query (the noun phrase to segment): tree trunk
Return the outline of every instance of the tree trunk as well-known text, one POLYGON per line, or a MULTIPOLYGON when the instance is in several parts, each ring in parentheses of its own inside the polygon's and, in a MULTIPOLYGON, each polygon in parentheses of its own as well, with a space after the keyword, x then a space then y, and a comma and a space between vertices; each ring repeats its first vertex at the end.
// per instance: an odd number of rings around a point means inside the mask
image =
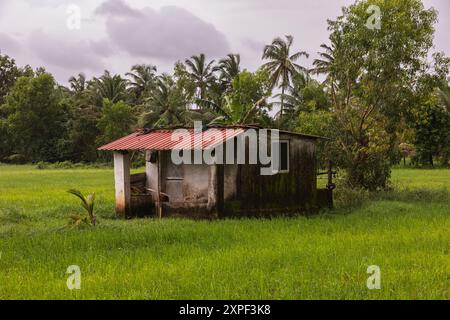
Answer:
POLYGON ((337 108, 337 102, 335 89, 334 84, 334 80, 335 79, 331 78, 331 94, 332 106, 335 111, 337 108))
POLYGON ((284 97, 285 89, 284 84, 282 87, 281 102, 280 119, 280 123, 279 127, 281 128, 283 121, 284 105, 284 97))

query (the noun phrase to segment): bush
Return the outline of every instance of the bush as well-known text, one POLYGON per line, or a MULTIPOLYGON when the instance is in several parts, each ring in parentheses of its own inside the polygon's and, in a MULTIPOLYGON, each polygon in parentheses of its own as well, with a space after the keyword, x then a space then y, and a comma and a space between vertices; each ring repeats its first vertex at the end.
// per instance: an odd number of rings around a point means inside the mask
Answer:
POLYGON ((37 169, 43 170, 48 169, 92 169, 111 168, 113 164, 103 163, 73 163, 69 161, 65 161, 63 162, 49 163, 45 162, 41 162, 37 163, 36 168, 37 169))
POLYGON ((47 169, 49 165, 48 163, 41 161, 37 163, 36 168, 40 170, 47 169))
POLYGON ((354 208, 359 207, 369 200, 369 192, 366 190, 361 188, 357 189, 353 189, 348 187, 342 187, 337 189, 334 193, 334 204, 337 209, 341 209, 354 208))
POLYGON ((15 164, 25 164, 27 163, 27 159, 24 155, 20 154, 14 154, 10 156, 4 159, 4 160, 6 163, 15 164))

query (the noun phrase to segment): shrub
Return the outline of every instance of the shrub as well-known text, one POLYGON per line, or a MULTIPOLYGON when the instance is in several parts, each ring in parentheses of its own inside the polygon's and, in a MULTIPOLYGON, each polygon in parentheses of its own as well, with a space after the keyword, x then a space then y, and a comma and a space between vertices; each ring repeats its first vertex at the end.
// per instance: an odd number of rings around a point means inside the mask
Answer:
POLYGON ((26 164, 27 162, 27 160, 25 156, 21 154, 14 154, 4 159, 5 161, 6 162, 12 164, 26 164))
POLYGON ((339 209, 353 208, 362 206, 369 198, 369 193, 366 189, 360 188, 356 189, 347 187, 342 187, 337 189, 334 193, 334 203, 336 208, 339 209))
POLYGON ((37 163, 36 168, 40 170, 43 170, 48 168, 49 164, 45 162, 41 161, 37 163))
POLYGON ((79 226, 83 224, 95 226, 97 222, 96 216, 94 213, 95 193, 90 194, 86 197, 78 190, 71 189, 71 190, 66 191, 75 196, 81 200, 81 206, 86 210, 86 215, 72 215, 70 218, 69 224, 76 226, 79 226))
POLYGON ((37 163, 36 168, 37 169, 43 170, 48 169, 92 169, 107 168, 111 168, 112 166, 111 164, 105 163, 73 163, 69 161, 65 161, 63 162, 49 163, 45 162, 41 162, 37 163))

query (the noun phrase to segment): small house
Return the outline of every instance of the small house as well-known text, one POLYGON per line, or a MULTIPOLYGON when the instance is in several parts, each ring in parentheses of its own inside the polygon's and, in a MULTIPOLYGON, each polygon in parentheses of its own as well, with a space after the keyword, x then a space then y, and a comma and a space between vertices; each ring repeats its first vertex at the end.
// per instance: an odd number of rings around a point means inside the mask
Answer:
POLYGON ((322 207, 332 207, 332 173, 330 167, 328 188, 324 189, 317 189, 317 172, 316 143, 321 137, 250 126, 205 126, 207 127, 140 130, 104 146, 98 150, 114 152, 114 165, 116 208, 117 215, 124 218, 147 216, 172 217, 179 216, 193 218, 212 219, 232 217, 267 217, 279 215, 307 214, 316 212, 322 207), (145 157, 145 172, 131 175, 131 154, 140 151, 145 157))

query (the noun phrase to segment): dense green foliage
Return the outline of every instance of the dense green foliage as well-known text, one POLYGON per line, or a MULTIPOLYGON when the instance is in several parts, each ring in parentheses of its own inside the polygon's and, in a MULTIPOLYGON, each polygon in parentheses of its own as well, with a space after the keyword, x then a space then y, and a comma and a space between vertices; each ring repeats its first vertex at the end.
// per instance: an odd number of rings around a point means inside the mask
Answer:
POLYGON ((439 103, 439 102, 436 96, 432 97, 426 102, 416 108, 415 109, 414 119, 415 137, 415 147, 420 161, 425 162, 429 161, 430 164, 433 165, 433 158, 437 155, 442 154, 444 162, 448 161, 448 157, 450 154, 450 125, 450 114, 443 105, 439 103))
POLYGON ((327 74, 326 82, 331 96, 333 119, 333 130, 335 134, 335 143, 330 146, 330 151, 340 166, 348 170, 348 183, 354 187, 363 187, 372 190, 386 186, 390 173, 390 166, 399 156, 399 144, 406 141, 399 141, 403 120, 411 118, 411 113, 423 103, 433 92, 436 85, 448 82, 448 69, 449 59, 436 54, 433 64, 428 61, 428 55, 433 44, 434 25, 438 14, 432 9, 426 10, 420 0, 375 1, 359 1, 343 10, 343 15, 329 22, 331 46, 323 45, 324 51, 315 63, 315 72, 327 74), (370 15, 366 11, 370 4, 379 6, 382 13, 381 28, 368 28, 365 23, 370 15))
POLYGON ((393 180, 397 188, 395 192, 377 195, 377 201, 365 199, 361 207, 355 205, 355 193, 345 196, 340 185, 336 191, 337 204, 343 205, 330 215, 326 214, 312 218, 303 218, 260 220, 232 220, 208 222, 180 220, 152 220, 121 221, 113 219, 114 194, 113 169, 67 169, 38 170, 30 166, 0 166, 0 234, 2 255, 0 261, 0 299, 82 299, 280 299, 449 299, 448 280, 449 208, 450 170, 393 170, 393 180), (65 227, 69 216, 83 213, 79 200, 64 191, 72 187, 80 188, 84 193, 96 192, 96 212, 100 219, 97 227, 78 230, 65 227), (81 290, 68 291, 66 268, 71 265, 78 265, 81 269, 81 290), (368 290, 366 285, 368 265, 379 265, 381 269, 381 290, 368 290))
POLYGON ((449 71, 450 59, 440 52, 432 54, 434 27, 438 13, 433 9, 426 9, 420 0, 361 0, 344 8, 341 16, 329 22, 329 45, 324 43, 312 70, 308 70, 302 65, 308 54, 295 48, 293 36, 278 37, 262 49, 261 67, 253 72, 242 69, 240 54, 230 54, 216 62, 201 54, 176 62, 172 73, 159 74, 157 67, 151 64, 134 65, 124 76, 106 71, 100 76, 88 80, 83 73, 70 78, 67 87, 59 86, 43 68, 32 70, 28 65, 20 69, 9 56, 0 55, 0 161, 13 163, 47 161, 94 162, 108 160, 107 156, 96 151, 97 147, 139 128, 190 126, 195 121, 202 121, 206 124, 250 124, 316 134, 331 138, 330 143, 320 145, 320 160, 323 165, 330 159, 340 168, 347 170, 347 182, 351 187, 373 190, 387 187, 392 166, 407 157, 416 165, 441 163, 447 165, 450 153, 450 106, 449 71), (382 14, 380 28, 368 28, 366 24, 371 14, 367 10, 370 5, 378 5, 382 14))
POLYGON ((27 159, 40 160, 56 160, 60 159, 61 151, 59 143, 63 133, 64 123, 66 119, 65 111, 59 103, 59 94, 52 76, 46 73, 42 73, 33 77, 21 77, 17 80, 7 96, 5 104, 1 107, 2 113, 6 115, 4 122, 6 129, 6 138, 8 142, 14 146, 14 151, 22 155, 27 159))
POLYGON ((115 103, 105 98, 103 104, 102 113, 101 117, 98 122, 98 127, 102 133, 100 137, 99 144, 104 144, 118 139, 130 132, 131 126, 134 121, 134 117, 131 108, 126 104, 122 101, 115 103))

